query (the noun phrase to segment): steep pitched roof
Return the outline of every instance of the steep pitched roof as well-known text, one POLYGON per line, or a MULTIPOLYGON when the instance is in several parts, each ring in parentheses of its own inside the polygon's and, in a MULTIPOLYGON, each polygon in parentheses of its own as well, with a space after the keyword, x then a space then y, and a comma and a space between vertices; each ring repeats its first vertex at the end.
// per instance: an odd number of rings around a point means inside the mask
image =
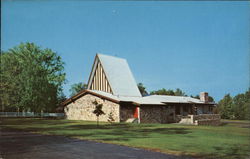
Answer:
POLYGON ((91 82, 93 81, 94 75, 97 65, 98 62, 100 62, 107 79, 112 91, 113 95, 120 96, 142 97, 141 96, 141 95, 136 83, 136 82, 131 71, 127 62, 126 59, 100 54, 97 54, 95 60, 89 79, 88 84, 88 89, 90 89, 91 82))

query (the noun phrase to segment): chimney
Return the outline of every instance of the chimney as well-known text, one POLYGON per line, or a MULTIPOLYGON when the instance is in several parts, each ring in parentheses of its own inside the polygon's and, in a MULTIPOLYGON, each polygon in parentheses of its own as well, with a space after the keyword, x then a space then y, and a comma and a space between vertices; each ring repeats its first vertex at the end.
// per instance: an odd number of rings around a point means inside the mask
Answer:
POLYGON ((206 92, 200 92, 200 100, 203 102, 208 103, 208 93, 206 92))

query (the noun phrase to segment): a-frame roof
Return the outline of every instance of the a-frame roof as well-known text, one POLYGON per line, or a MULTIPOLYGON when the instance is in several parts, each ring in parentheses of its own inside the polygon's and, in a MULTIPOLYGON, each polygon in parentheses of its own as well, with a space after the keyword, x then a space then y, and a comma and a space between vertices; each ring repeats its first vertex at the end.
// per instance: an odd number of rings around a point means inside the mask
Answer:
POLYGON ((120 96, 142 97, 141 96, 141 95, 136 83, 136 82, 131 71, 127 62, 126 59, 100 54, 97 54, 91 71, 88 83, 88 89, 90 89, 90 86, 94 76, 98 61, 99 62, 100 62, 107 79, 112 90, 113 95, 120 96))

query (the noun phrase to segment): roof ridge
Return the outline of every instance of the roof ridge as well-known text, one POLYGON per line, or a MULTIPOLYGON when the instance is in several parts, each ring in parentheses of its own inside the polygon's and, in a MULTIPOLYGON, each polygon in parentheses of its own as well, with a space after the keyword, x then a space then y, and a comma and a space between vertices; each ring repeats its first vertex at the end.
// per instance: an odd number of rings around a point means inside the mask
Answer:
POLYGON ((127 61, 125 58, 114 56, 100 53, 95 54, 99 57, 99 55, 104 56, 110 57, 113 58, 117 58, 118 59, 127 61))

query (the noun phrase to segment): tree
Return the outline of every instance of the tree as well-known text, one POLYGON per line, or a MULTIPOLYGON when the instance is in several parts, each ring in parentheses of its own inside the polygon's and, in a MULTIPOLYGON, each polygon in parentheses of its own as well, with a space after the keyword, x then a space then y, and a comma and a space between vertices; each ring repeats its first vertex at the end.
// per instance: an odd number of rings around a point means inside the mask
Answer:
POLYGON ((244 107, 243 108, 245 101, 245 95, 243 94, 240 94, 236 95, 233 99, 233 108, 234 114, 236 119, 240 119, 244 118, 245 115, 243 114, 245 114, 244 107))
POLYGON ((111 125, 115 120, 113 116, 113 113, 111 111, 108 116, 108 121, 111 125))
POLYGON ((245 111, 245 114, 243 119, 248 120, 250 120, 250 87, 247 92, 246 90, 245 97, 245 102, 243 106, 244 110, 242 111, 245 111))
POLYGON ((175 96, 186 96, 186 94, 180 89, 178 87, 174 93, 175 96))
POLYGON ((21 44, 5 52, 1 52, 1 68, 0 75, 2 79, 0 83, 1 104, 1 108, 12 110, 14 109, 19 110, 28 110, 36 112, 47 111, 54 111, 58 103, 58 96, 62 91, 62 85, 65 81, 64 64, 59 56, 54 52, 50 49, 43 49, 37 46, 33 43, 21 43, 21 44))
POLYGON ((70 96, 74 96, 75 95, 81 91, 87 89, 87 84, 80 82, 72 85, 71 86, 70 90, 71 94, 70 96))
POLYGON ((233 111, 233 100, 231 96, 229 95, 231 94, 226 94, 223 99, 219 101, 218 106, 218 108, 222 118, 225 119, 234 119, 235 117, 233 111))
POLYGON ((150 94, 153 95, 174 95, 174 91, 169 89, 170 90, 167 90, 164 88, 161 89, 156 91, 151 91, 150 94))
POLYGON ((56 101, 58 101, 57 105, 56 112, 61 113, 65 112, 64 111, 64 106, 61 104, 67 99, 64 93, 62 91, 58 96, 58 100, 56 101))
POLYGON ((149 93, 152 95, 164 95, 179 96, 186 96, 185 91, 184 93, 181 89, 177 88, 175 91, 170 89, 168 90, 167 90, 164 88, 161 89, 156 91, 153 91, 149 93))
POLYGON ((137 85, 140 92, 142 96, 147 96, 148 94, 146 90, 146 86, 145 88, 144 85, 142 83, 138 83, 137 85))
POLYGON ((95 106, 95 110, 93 112, 97 117, 97 127, 99 124, 99 117, 100 115, 104 115, 105 114, 102 109, 102 107, 103 105, 98 103, 96 100, 93 102, 92 102, 95 106))
POLYGON ((212 96, 208 96, 208 102, 214 102, 214 98, 212 96))
POLYGON ((237 95, 233 98, 233 110, 235 118, 238 119, 243 120, 243 119, 247 120, 245 119, 250 119, 249 117, 250 115, 249 116, 250 106, 250 93, 248 90, 246 93, 242 93, 237 95))
POLYGON ((250 90, 249 90, 244 93, 241 93, 233 97, 230 96, 230 94, 225 95, 223 99, 220 100, 218 104, 218 108, 222 118, 227 119, 232 119, 245 120, 249 120, 250 118, 250 90))

